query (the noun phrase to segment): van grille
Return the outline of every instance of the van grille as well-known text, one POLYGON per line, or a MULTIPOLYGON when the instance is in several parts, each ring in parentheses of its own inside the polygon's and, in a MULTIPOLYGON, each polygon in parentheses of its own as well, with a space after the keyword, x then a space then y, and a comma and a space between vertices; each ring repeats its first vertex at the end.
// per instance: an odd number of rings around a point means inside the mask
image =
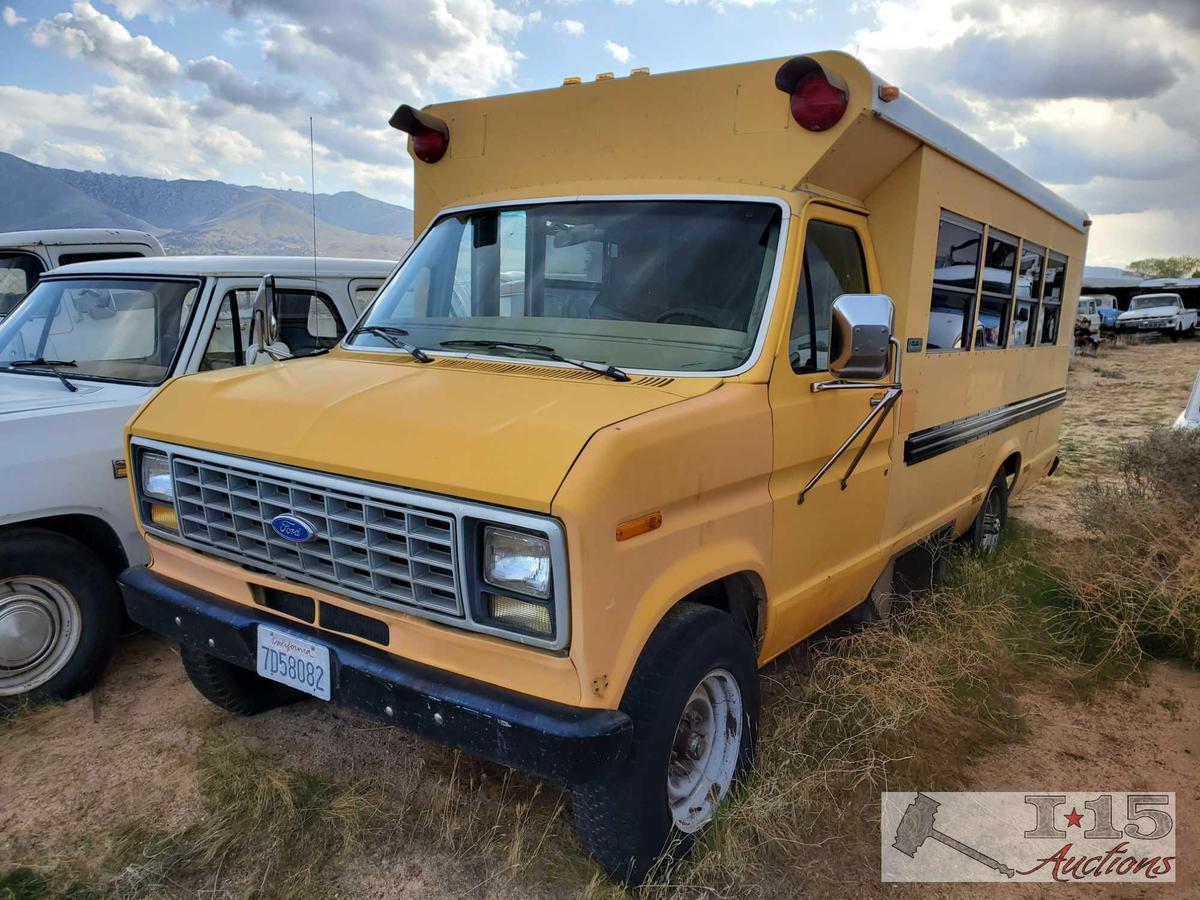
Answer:
POLYGON ((359 496, 296 479, 280 479, 227 465, 172 455, 173 477, 181 536, 199 545, 209 547, 257 568, 303 575, 304 579, 388 608, 418 607, 451 616, 463 616, 462 595, 458 582, 456 524, 452 516, 415 506, 359 496), (283 539, 272 526, 272 519, 281 515, 300 517, 313 527, 314 537, 301 543, 283 539))

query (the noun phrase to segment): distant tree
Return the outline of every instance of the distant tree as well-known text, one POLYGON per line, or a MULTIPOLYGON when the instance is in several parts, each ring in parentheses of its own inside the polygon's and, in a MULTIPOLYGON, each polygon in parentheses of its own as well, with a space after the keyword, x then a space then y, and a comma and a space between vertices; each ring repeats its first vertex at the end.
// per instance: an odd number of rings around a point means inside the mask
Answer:
POLYGON ((1200 277, 1200 257, 1188 256, 1172 256, 1174 257, 1140 259, 1129 263, 1126 269, 1149 278, 1183 278, 1200 277))

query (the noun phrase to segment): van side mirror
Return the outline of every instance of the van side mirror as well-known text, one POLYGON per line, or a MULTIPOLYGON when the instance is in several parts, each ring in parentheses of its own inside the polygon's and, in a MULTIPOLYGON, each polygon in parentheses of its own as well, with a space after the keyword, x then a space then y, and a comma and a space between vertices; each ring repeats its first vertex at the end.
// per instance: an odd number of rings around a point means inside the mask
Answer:
POLYGON ((268 274, 261 279, 253 301, 250 325, 248 363, 287 359, 290 355, 283 346, 279 344, 279 310, 274 275, 268 274))
POLYGON ((894 315, 894 304, 888 296, 881 294, 842 294, 832 304, 832 322, 829 355, 829 369, 836 378, 848 381, 877 381, 889 373, 891 361, 891 343, 894 315))

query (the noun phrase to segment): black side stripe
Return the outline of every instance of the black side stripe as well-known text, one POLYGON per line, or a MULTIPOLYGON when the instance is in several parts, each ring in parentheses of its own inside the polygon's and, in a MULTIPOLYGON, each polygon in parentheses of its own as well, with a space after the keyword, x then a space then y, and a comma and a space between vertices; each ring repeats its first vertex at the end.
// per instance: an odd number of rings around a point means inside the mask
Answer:
POLYGON ((905 441, 904 456, 906 464, 911 465, 924 461, 995 433, 1029 418, 1043 414, 1063 404, 1066 396, 1066 389, 1059 389, 970 416, 914 432, 905 441))

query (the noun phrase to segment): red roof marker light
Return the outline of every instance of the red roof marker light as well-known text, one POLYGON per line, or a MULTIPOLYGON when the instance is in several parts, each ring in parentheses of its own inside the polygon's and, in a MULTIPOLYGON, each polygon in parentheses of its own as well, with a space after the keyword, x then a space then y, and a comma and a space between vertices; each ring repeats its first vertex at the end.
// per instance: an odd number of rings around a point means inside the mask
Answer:
POLYGON ((400 105, 389 120, 389 125, 412 136, 412 151, 414 156, 423 162, 432 164, 441 160, 447 152, 450 140, 449 129, 444 121, 407 105, 400 105))
POLYGON ((835 75, 831 77, 812 57, 795 57, 782 65, 776 74, 775 82, 778 89, 790 95, 790 106, 793 119, 806 130, 817 132, 830 129, 842 119, 848 107, 848 92, 842 79, 835 75))

